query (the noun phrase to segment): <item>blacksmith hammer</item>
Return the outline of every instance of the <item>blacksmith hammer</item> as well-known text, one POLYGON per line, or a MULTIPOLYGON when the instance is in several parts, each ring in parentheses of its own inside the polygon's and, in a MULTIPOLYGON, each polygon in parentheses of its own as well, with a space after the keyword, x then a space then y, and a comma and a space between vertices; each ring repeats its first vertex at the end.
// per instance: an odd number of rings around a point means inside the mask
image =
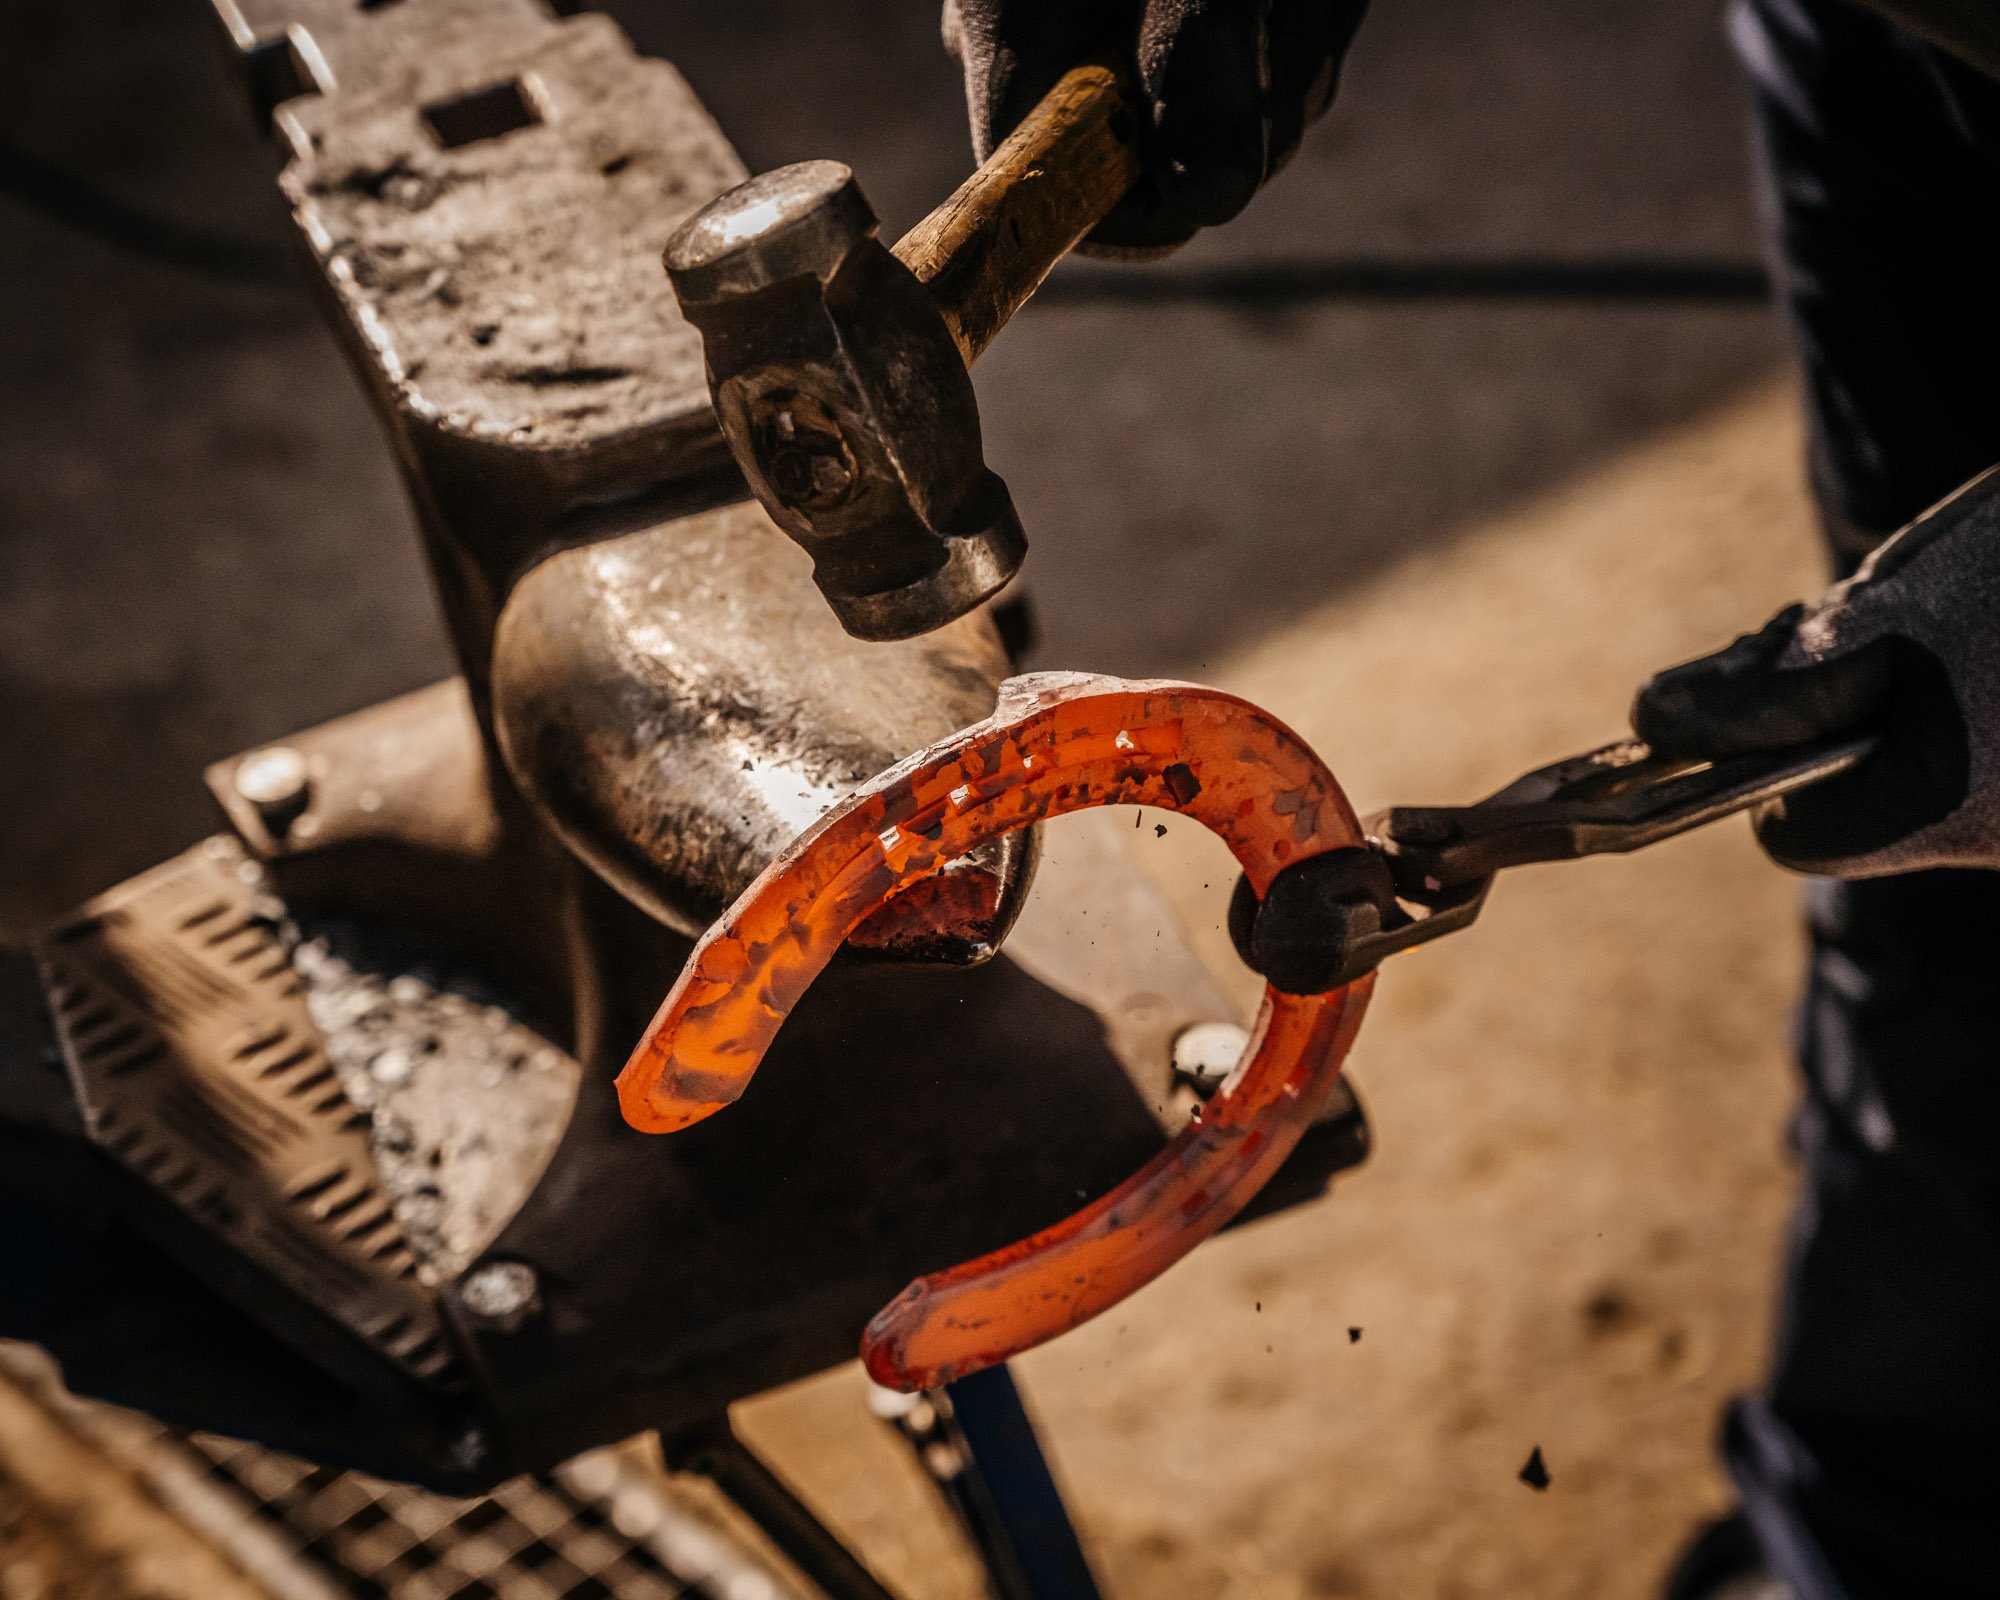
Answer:
POLYGON ((1026 540, 1005 483, 985 465, 969 366, 1057 263, 1122 197, 1139 175, 1135 95, 1115 68, 1095 62, 1072 69, 957 191, 889 251, 851 169, 835 161, 806 161, 760 175, 719 197, 689 219, 666 245, 664 263, 685 315, 700 331, 720 426, 751 487, 777 524, 814 558, 816 582, 848 634, 867 640, 909 639, 964 615, 1005 585, 1025 558, 1026 540))

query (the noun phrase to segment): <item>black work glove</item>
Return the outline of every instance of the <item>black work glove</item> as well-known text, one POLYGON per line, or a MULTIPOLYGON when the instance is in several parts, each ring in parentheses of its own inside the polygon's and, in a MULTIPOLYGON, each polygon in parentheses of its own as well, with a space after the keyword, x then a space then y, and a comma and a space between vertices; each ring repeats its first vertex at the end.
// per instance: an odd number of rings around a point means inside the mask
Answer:
POLYGON ((1781 748, 1864 729, 1879 731, 1878 749, 1853 770, 1760 808, 1755 818, 1759 841, 1777 862, 1797 870, 1846 877, 1867 877, 1938 867, 2000 868, 2000 467, 1969 484, 1880 546, 1858 572, 1810 607, 1794 606, 1715 654, 1660 672, 1639 691, 1631 717, 1636 734, 1663 755, 1707 758, 1781 748))
POLYGON ((975 154, 982 162, 1062 74, 1108 43, 1130 50, 1152 123, 1142 138, 1146 177, 1085 242, 1102 254, 1157 254, 1235 216, 1297 149, 1306 126, 1324 114, 1333 99, 1342 59, 1366 9, 1367 0, 945 0, 945 46, 963 67, 975 154))

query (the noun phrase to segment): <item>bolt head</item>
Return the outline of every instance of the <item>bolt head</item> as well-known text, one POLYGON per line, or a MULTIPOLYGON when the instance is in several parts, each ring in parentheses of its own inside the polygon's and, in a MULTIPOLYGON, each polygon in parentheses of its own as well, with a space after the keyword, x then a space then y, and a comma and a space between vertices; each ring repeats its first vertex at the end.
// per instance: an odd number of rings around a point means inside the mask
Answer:
POLYGON ((535 1270, 524 1261, 493 1260, 476 1267, 460 1281, 459 1298, 466 1311, 481 1323, 509 1332, 519 1327, 539 1309, 539 1281, 535 1270))
POLYGON ((1198 1023, 1182 1029, 1175 1037, 1170 1050, 1174 1073, 1202 1094, 1213 1093, 1240 1061, 1249 1041, 1248 1031, 1234 1022, 1217 1020, 1198 1023))
POLYGON ((907 1393, 887 1388, 869 1380, 866 1399, 868 1408, 875 1417, 886 1421, 893 1421, 912 1416, 926 1403, 922 1391, 907 1393))
POLYGON ((264 822, 276 832, 305 809, 310 797, 310 778, 305 757, 294 747, 279 745, 260 749, 245 756, 237 765, 232 779, 239 794, 255 808, 264 822))

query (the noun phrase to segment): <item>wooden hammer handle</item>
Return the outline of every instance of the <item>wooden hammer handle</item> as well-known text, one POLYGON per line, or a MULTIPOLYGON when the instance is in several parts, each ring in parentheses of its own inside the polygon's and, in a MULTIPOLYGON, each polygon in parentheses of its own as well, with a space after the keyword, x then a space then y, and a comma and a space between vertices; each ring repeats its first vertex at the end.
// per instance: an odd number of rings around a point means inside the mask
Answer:
POLYGON ((930 290, 968 366, 972 363, 1054 267, 1127 192, 1140 174, 1138 97, 1127 74, 1101 61, 1072 68, 979 168, 943 203, 896 244, 894 252, 930 290))

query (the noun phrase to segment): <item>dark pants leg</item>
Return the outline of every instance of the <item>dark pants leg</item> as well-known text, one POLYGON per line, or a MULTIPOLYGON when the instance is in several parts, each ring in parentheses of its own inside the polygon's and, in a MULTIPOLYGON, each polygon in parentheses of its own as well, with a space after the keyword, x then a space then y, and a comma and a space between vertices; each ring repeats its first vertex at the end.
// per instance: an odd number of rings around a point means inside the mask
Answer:
MULTIPOLYGON (((1724 1447, 1760 1544, 1803 1600, 2000 1594, 2000 874, 1937 872, 1856 883, 1815 883, 1810 897, 1811 956, 1798 1042, 1807 1093, 1795 1127, 1805 1178, 1788 1264, 1781 1324, 1769 1391, 1732 1409, 1724 1447)), ((1739 0, 1731 26, 1754 90, 1773 261, 1803 364, 1810 418, 1811 471, 1838 571, 1944 493, 2000 458, 2000 86, 1912 41, 1849 0, 1739 0)))

